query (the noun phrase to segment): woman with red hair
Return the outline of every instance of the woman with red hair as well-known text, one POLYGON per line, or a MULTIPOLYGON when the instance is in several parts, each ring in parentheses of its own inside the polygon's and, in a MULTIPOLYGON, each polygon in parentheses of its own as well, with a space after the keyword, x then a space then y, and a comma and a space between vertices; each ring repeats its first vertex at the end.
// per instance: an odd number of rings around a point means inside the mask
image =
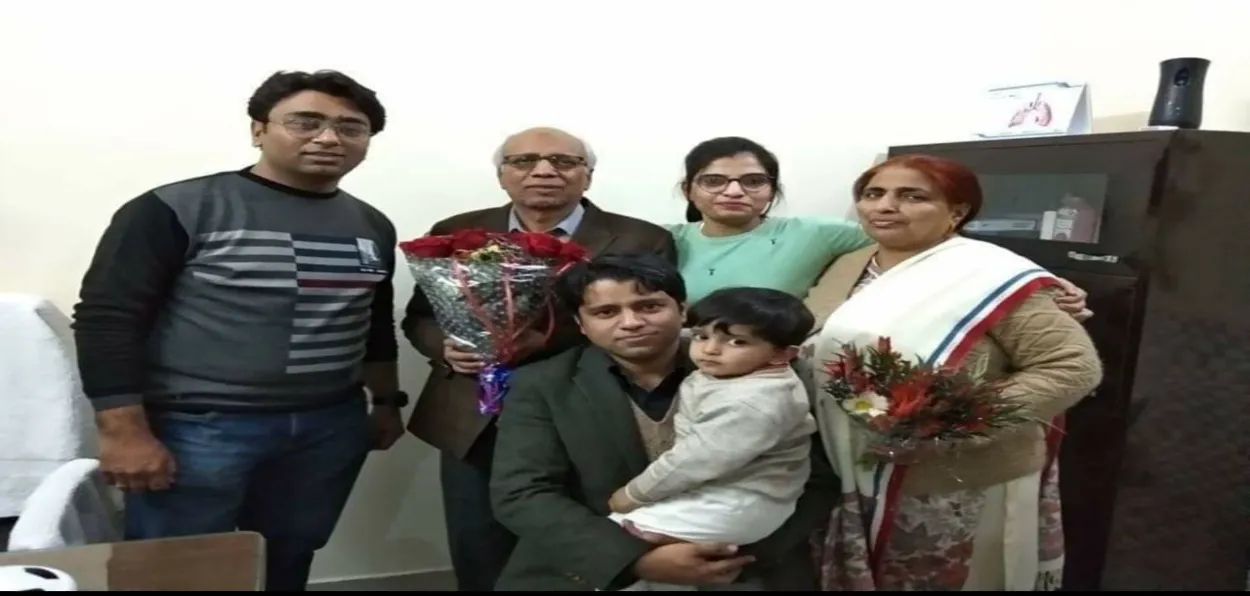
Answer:
POLYGON ((981 208, 982 192, 974 172, 956 162, 932 156, 906 155, 890 159, 859 176, 853 187, 858 219, 875 244, 843 256, 828 269, 810 292, 806 303, 817 316, 819 332, 803 346, 801 362, 811 370, 818 422, 827 452, 843 483, 843 497, 817 542, 823 590, 1055 590, 1062 576, 1063 546, 1055 452, 1062 413, 1096 388, 1103 376, 1097 352, 1083 327, 1054 303, 1059 280, 1036 264, 994 244, 961 237, 959 231, 981 208), (871 433, 856 422, 823 390, 825 365, 847 344, 874 345, 880 337, 889 337, 895 351, 934 366, 959 366, 981 380, 1004 382, 1003 395, 1024 405, 1032 423, 952 445, 881 455, 877 464, 863 464, 871 433))

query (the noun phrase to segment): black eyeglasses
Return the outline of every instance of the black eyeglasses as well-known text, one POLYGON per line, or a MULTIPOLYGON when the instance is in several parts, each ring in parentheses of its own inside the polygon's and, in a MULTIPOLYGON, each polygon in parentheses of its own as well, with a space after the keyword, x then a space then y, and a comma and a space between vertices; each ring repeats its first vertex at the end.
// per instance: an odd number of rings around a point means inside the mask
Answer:
POLYGON ((328 128, 332 128, 340 139, 348 141, 358 141, 367 138, 371 133, 370 125, 356 121, 331 120, 314 116, 296 115, 289 115, 280 120, 280 124, 293 136, 300 139, 310 139, 318 137, 328 128))
POLYGON ((752 173, 737 177, 731 177, 719 174, 705 174, 697 177, 696 184, 702 189, 711 193, 717 193, 722 191, 732 183, 737 182, 745 192, 758 191, 768 188, 771 184, 771 179, 767 174, 757 173, 752 173))
POLYGON ((562 154, 548 154, 526 153, 507 156, 503 157, 503 164, 520 170, 527 171, 532 170, 540 161, 546 161, 554 168, 559 171, 568 171, 578 167, 587 165, 587 161, 584 157, 562 154))

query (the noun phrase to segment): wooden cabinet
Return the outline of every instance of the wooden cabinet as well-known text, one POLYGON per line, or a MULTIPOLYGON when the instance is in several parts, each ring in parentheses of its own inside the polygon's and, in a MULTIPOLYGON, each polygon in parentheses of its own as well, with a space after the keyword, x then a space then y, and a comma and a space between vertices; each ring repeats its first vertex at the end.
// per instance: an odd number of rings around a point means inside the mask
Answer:
POLYGON ((1065 590, 1244 590, 1250 562, 1250 134, 1207 131, 1167 131, 891 147, 890 155, 925 153, 959 160, 981 175, 987 203, 967 235, 999 244, 1030 258, 1087 290, 1096 317, 1087 323, 1107 370, 1100 389, 1072 410, 1060 460, 1066 543, 1065 590), (1079 223, 1080 237, 1055 233, 1057 217, 1062 226, 1079 223))

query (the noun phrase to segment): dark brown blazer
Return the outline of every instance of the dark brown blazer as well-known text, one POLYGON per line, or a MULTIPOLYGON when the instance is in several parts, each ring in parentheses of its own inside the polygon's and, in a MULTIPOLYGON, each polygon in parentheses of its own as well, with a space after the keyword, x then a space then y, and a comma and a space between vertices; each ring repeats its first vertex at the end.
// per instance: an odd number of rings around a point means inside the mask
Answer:
MULTIPOLYGON (((407 427, 414 436, 440 450, 462 459, 494 418, 479 414, 476 408, 476 381, 474 377, 453 372, 444 361, 442 344, 445 337, 433 318, 429 302, 419 288, 415 288, 401 326, 406 336, 415 348, 430 361, 431 373, 416 402, 407 427)), ((584 215, 572 238, 594 255, 610 252, 648 252, 660 254, 676 265, 676 248, 671 233, 658 225, 635 218, 603 211, 588 200, 583 199, 584 215)), ((463 213, 435 223, 429 234, 445 234, 459 229, 476 228, 499 232, 507 232, 511 205, 463 213)), ((559 311, 555 330, 546 348, 526 359, 522 364, 541 360, 585 342, 570 313, 559 311)))

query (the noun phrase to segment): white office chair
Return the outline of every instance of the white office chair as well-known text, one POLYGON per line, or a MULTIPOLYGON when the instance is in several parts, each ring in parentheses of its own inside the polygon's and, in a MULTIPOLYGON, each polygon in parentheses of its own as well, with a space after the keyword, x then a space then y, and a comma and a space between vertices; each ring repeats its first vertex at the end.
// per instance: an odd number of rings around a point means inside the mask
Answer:
POLYGON ((98 456, 98 441, 91 404, 83 394, 77 371, 70 318, 48 300, 32 294, 0 293, 0 409, 5 413, 0 418, 0 518, 18 517, 27 499, 44 479, 61 465, 76 459, 98 456))
POLYGON ((10 534, 8 551, 37 550, 119 541, 121 537, 117 512, 110 498, 96 459, 79 459, 63 464, 43 480, 28 498, 10 534))

